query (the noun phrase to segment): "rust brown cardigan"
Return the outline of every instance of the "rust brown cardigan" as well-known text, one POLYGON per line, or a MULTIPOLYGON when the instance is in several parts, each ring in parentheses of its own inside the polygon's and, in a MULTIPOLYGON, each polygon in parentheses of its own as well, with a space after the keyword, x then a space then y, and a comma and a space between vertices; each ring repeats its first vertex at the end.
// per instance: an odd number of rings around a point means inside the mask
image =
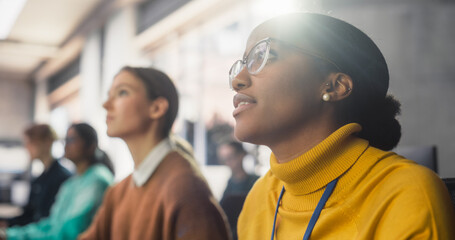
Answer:
POLYGON ((107 191, 102 205, 98 211, 89 229, 78 238, 82 240, 91 239, 103 240, 108 239, 117 240, 132 239, 164 240, 183 239, 218 240, 231 239, 225 215, 213 197, 206 182, 195 166, 194 161, 184 156, 180 152, 173 151, 166 156, 147 182, 141 187, 135 186, 131 175, 107 191))

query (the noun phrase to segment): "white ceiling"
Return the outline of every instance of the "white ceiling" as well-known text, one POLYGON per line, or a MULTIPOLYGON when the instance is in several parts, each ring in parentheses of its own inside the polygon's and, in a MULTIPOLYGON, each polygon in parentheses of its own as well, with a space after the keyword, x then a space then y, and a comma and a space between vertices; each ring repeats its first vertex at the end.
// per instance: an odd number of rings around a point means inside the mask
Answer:
POLYGON ((34 71, 45 61, 53 58, 61 47, 83 22, 104 0, 28 0, 17 20, 10 34, 6 40, 0 40, 0 80, 27 80, 34 71))

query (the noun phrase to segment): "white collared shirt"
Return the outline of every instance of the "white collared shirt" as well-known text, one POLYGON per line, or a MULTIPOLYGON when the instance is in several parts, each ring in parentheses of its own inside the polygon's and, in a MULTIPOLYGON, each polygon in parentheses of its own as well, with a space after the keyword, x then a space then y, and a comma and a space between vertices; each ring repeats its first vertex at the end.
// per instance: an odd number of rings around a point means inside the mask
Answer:
POLYGON ((169 152, 170 152, 174 149, 172 142, 169 137, 164 139, 151 150, 139 166, 134 171, 132 176, 134 184, 138 187, 142 187, 153 174, 158 166, 169 152))

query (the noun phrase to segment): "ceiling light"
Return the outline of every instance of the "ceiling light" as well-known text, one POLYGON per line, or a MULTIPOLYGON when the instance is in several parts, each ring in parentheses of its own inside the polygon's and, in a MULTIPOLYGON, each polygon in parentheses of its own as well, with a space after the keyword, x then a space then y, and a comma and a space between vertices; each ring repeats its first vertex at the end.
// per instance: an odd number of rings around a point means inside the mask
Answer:
POLYGON ((16 20, 23 8, 27 0, 0 0, 0 40, 2 39, 6 39, 8 36, 16 20))

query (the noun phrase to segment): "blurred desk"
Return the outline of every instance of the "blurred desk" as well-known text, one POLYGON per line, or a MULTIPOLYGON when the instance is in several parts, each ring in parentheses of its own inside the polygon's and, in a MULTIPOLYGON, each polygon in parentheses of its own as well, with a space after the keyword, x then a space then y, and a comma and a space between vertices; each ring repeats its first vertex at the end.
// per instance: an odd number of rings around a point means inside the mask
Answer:
POLYGON ((11 204, 0 204, 0 219, 5 219, 14 217, 19 215, 22 214, 22 208, 11 204))

